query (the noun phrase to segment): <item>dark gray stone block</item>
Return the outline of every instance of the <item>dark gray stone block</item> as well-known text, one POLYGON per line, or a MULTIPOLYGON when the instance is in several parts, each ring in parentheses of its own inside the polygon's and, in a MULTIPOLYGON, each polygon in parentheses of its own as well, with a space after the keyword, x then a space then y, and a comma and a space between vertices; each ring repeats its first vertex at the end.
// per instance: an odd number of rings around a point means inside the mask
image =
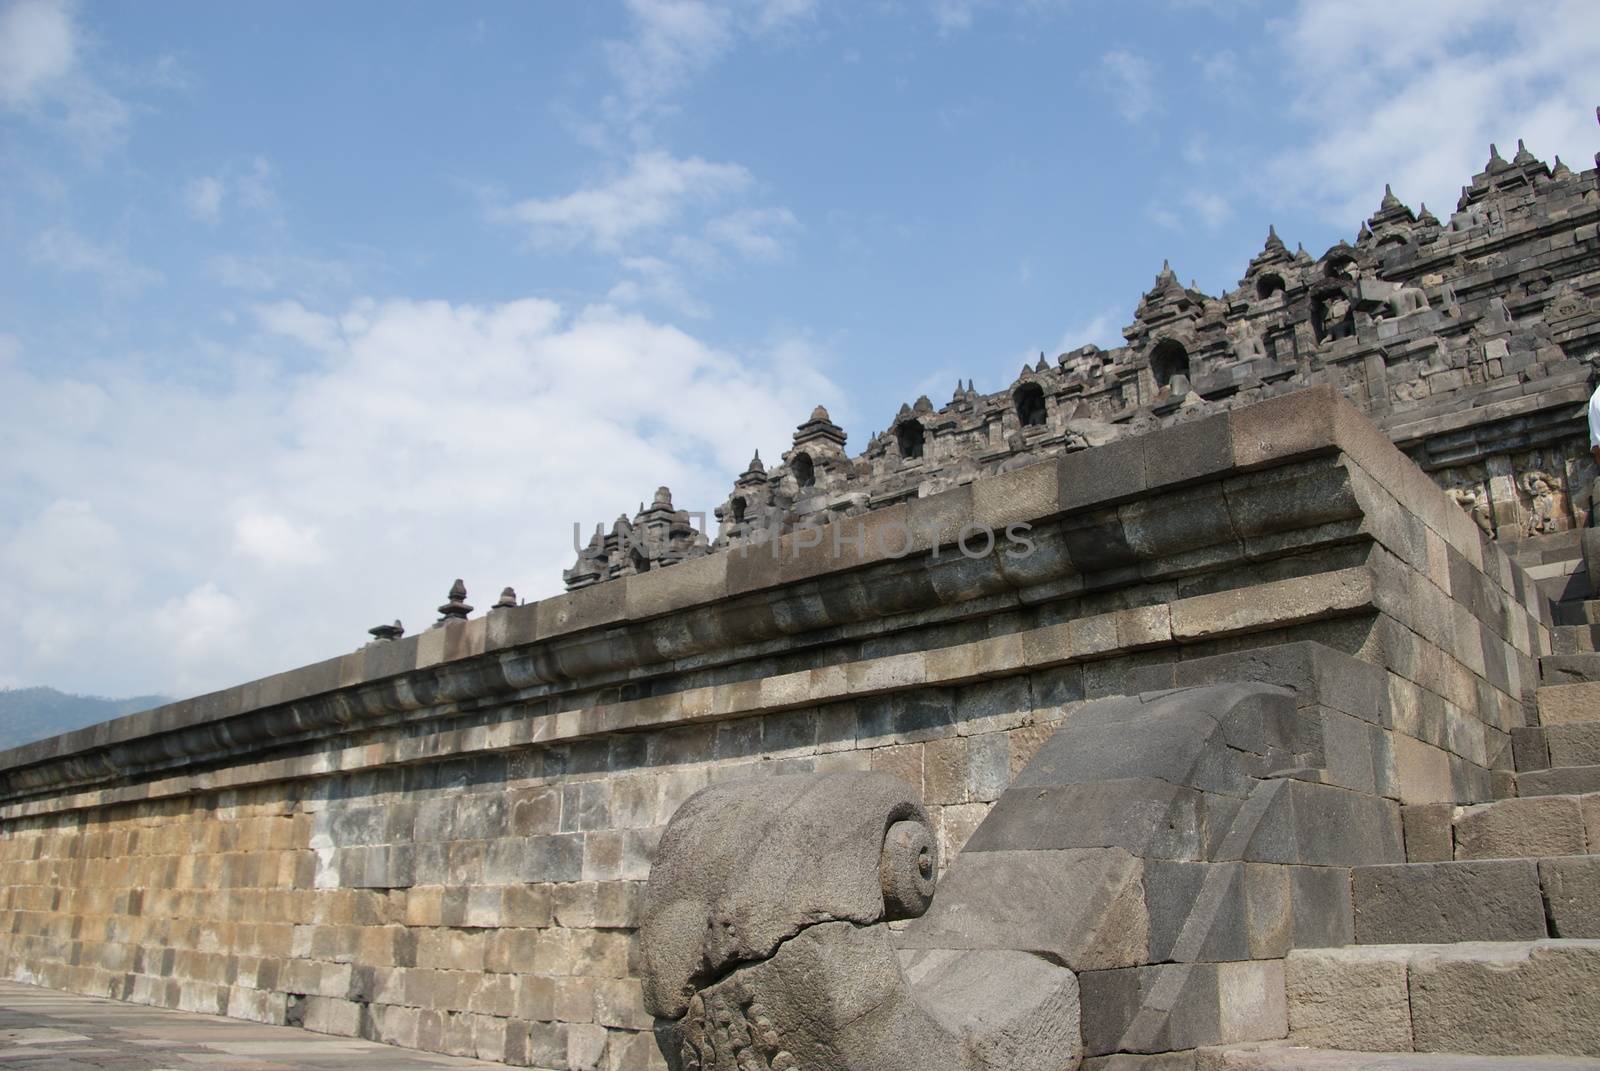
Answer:
POLYGON ((1539 939, 1547 935, 1537 869, 1533 860, 1488 860, 1357 867, 1353 875, 1355 937, 1362 944, 1442 943, 1461 941, 1502 941, 1539 939))

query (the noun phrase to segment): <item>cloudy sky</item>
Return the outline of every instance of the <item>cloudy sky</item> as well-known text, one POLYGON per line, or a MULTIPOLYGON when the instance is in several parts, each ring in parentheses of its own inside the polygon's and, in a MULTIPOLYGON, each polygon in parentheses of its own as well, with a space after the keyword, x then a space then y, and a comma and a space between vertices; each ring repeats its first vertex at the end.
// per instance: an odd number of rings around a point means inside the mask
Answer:
POLYGON ((1164 258, 1211 293, 1234 285, 1271 223, 1317 255, 1376 208, 1384 184, 1445 214, 1494 141, 1587 168, 1600 144, 1600 10, 1592 0, 1550 0, 1525 14, 1499 0, 1259 3, 1236 0, 596 0, 584 3, 99 4, 0 0, 0 687, 41 684, 104 694, 193 694, 352 649, 382 620, 423 628, 456 575, 484 608, 507 583, 528 599, 558 591, 576 522, 607 520, 669 483, 680 505, 704 508, 721 499, 755 447, 774 458, 815 403, 826 403, 858 446, 920 392, 944 402, 959 375, 1000 390, 1027 354, 1115 341, 1164 258))

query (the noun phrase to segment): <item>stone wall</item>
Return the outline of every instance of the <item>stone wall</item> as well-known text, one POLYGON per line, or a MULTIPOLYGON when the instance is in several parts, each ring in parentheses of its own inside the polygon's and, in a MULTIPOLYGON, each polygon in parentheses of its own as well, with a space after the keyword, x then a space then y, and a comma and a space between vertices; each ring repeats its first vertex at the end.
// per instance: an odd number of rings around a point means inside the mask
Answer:
POLYGON ((0 754, 0 973, 56 987, 557 1069, 662 1067, 642 1000, 637 936, 643 885, 661 829, 690 794, 715 780, 791 772, 885 770, 920 792, 945 859, 954 858, 1016 773, 1085 700, 1200 680, 1251 679, 1322 650, 1380 667, 1358 716, 1327 730, 1370 770, 1370 792, 1398 815, 1399 804, 1488 800, 1510 762, 1509 730, 1533 720, 1534 657, 1549 649, 1548 614, 1524 573, 1380 431, 1325 387, 1056 458, 837 523, 850 540, 788 536, 779 553, 717 554, 370 647, 345 657, 0 754), (966 557, 954 546, 964 527, 1028 524, 1033 554, 966 557), (910 554, 872 535, 902 522, 918 542, 910 554))
POLYGON ((1319 385, 1331 385, 1371 418, 1492 536, 1509 541, 1584 526, 1591 513, 1593 468, 1579 412, 1591 388, 1591 366, 1600 348, 1600 168, 1579 172, 1541 162, 1521 146, 1509 162, 1492 150, 1485 168, 1465 185, 1455 214, 1444 225, 1424 208, 1415 213, 1389 191, 1351 243, 1340 241, 1319 257, 1288 249, 1273 230, 1235 288, 1214 296, 1185 285, 1165 265, 1122 333, 1127 343, 1106 351, 1090 344, 1023 368, 1010 386, 986 395, 958 382, 950 402, 938 407, 925 396, 902 408, 852 457, 843 432, 820 406, 798 429, 781 459, 753 460, 712 514, 719 524, 705 535, 662 487, 649 507, 600 527, 565 578, 574 589, 735 547, 804 525, 850 517, 956 487, 1053 456, 1102 448, 1104 444, 1319 385))

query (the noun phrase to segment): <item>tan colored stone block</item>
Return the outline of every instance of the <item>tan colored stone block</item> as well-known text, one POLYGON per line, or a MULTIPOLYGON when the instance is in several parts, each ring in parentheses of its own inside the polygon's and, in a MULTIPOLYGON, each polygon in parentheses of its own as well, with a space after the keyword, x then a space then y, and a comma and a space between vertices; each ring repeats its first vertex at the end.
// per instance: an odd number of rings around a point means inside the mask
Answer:
POLYGON ((1455 858, 1462 859, 1518 858, 1584 854, 1585 838, 1582 810, 1576 797, 1545 796, 1502 800, 1488 804, 1456 808, 1454 817, 1455 858))
POLYGON ((1259 960, 1218 964, 1217 971, 1219 1027, 1222 1042, 1235 1042, 1284 1037, 1288 1030, 1284 963, 1274 960, 1259 960))
POLYGON ((1439 945, 1417 952, 1410 967, 1410 991, 1415 1049, 1420 1052, 1448 1052, 1494 1054, 1539 1053, 1600 1056, 1600 1016, 1594 1015, 1595 995, 1600 992, 1600 941, 1571 940, 1518 943, 1439 945))
POLYGON ((1377 950, 1370 948, 1291 950, 1285 961, 1289 1042, 1314 1048, 1404 1052, 1412 1049, 1409 997, 1407 987, 1409 952, 1377 950))
POLYGON ((942 805, 968 802, 967 787, 968 743, 966 737, 948 737, 927 742, 923 747, 923 799, 927 805, 942 805))
POLYGON ((1537 688, 1537 702, 1541 724, 1548 725, 1574 724, 1584 722, 1600 721, 1600 681, 1560 685, 1548 685, 1537 688))
POLYGON ((1404 735, 1391 733, 1401 800, 1402 804, 1416 804, 1454 801, 1454 796, 1448 754, 1441 749, 1404 735))
POLYGON ((1233 590, 1177 600, 1171 604, 1172 635, 1177 639, 1197 639, 1290 625, 1374 606, 1373 577, 1366 567, 1355 567, 1312 576, 1271 582, 1233 590))
POLYGON ((914 787, 919 793, 923 791, 924 781, 924 744, 897 744, 873 749, 870 753, 871 769, 887 773, 914 787))
POLYGON ((942 864, 948 864, 962 849, 972 834, 987 816, 991 806, 987 803, 976 803, 942 807, 938 816, 940 843, 940 856, 942 864))

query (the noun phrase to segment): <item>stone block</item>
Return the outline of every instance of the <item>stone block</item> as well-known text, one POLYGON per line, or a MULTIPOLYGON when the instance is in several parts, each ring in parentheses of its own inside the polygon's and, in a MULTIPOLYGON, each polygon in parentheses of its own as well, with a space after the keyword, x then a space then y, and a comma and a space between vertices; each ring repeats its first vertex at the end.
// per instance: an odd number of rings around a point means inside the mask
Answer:
POLYGON ((1261 583, 1247 587, 1177 600, 1171 604, 1173 637, 1180 640, 1195 640, 1292 625, 1368 608, 1374 605, 1372 572, 1362 566, 1312 576, 1261 583))
POLYGON ((1600 683, 1576 683, 1574 684, 1546 685, 1538 688, 1536 695, 1540 724, 1546 726, 1565 725, 1600 721, 1600 683))
POLYGON ((1224 963, 1163 964, 1104 971, 1085 971, 1079 976, 1085 1056, 1099 1056, 1114 1052, 1153 1053, 1189 1049, 1199 1046, 1283 1037, 1288 1032, 1282 961, 1224 963))
POLYGON ((1393 944, 1462 941, 1503 941, 1537 939, 1545 936, 1545 919, 1536 866, 1532 860, 1496 860, 1471 862, 1417 863, 1356 868, 1353 873, 1355 937, 1360 944, 1393 944))
POLYGON ((1402 1052, 1411 1051, 1412 1043, 1408 985, 1408 950, 1323 948, 1294 950, 1284 959, 1289 1042, 1314 1048, 1402 1052))
POLYGON ((1057 501, 1063 511, 1077 510, 1088 506, 1109 504, 1141 494, 1147 489, 1144 454, 1148 436, 1137 436, 1120 439, 1092 449, 1066 454, 1059 459, 1059 485, 1057 501))
POLYGON ((1406 858, 1408 862, 1443 862, 1455 858, 1453 838, 1453 806, 1447 803, 1404 805, 1401 810, 1405 841, 1406 858))
POLYGON ((1150 436, 1144 452, 1145 480, 1148 487, 1153 488, 1176 485, 1223 473, 1235 466, 1231 414, 1224 413, 1191 421, 1164 429, 1150 436))
POLYGON ((1402 734, 1394 734, 1392 738, 1401 802, 1407 804, 1453 802, 1456 798, 1448 753, 1440 748, 1402 734))
POLYGON ((1335 947, 1354 942, 1354 930, 1351 873, 1348 868, 1333 866, 1288 866, 1292 917, 1292 946, 1300 948, 1335 947))
POLYGON ((1550 766, 1563 767, 1600 766, 1600 721, 1592 723, 1579 723, 1544 727, 1543 732, 1547 745, 1550 766))
POLYGON ((1498 1054, 1537 1053, 1600 1056, 1600 1017, 1594 1014, 1595 993, 1600 992, 1600 942, 1575 940, 1554 942, 1541 940, 1528 943, 1444 946, 1421 951, 1412 958, 1409 981, 1415 1047, 1417 1051, 1498 1054))
POLYGON ((1041 954, 1074 970, 1095 970, 1146 962, 1150 921, 1145 901, 1144 864, 1121 848, 1050 851, 971 851, 955 859, 941 879, 932 907, 901 936, 901 947, 928 949, 1004 949, 1041 954))
POLYGON ((1552 938, 1600 939, 1600 855, 1544 859, 1539 862, 1540 879, 1544 892, 1552 938))
POLYGON ((1577 798, 1558 796, 1511 799, 1457 809, 1454 818, 1455 857, 1461 859, 1522 858, 1561 855, 1582 855, 1586 848, 1581 808, 1577 798))
POLYGON ((1562 767, 1516 775, 1516 787, 1518 795, 1525 796, 1558 795, 1574 795, 1600 792, 1600 766, 1585 766, 1581 767, 1562 767))

